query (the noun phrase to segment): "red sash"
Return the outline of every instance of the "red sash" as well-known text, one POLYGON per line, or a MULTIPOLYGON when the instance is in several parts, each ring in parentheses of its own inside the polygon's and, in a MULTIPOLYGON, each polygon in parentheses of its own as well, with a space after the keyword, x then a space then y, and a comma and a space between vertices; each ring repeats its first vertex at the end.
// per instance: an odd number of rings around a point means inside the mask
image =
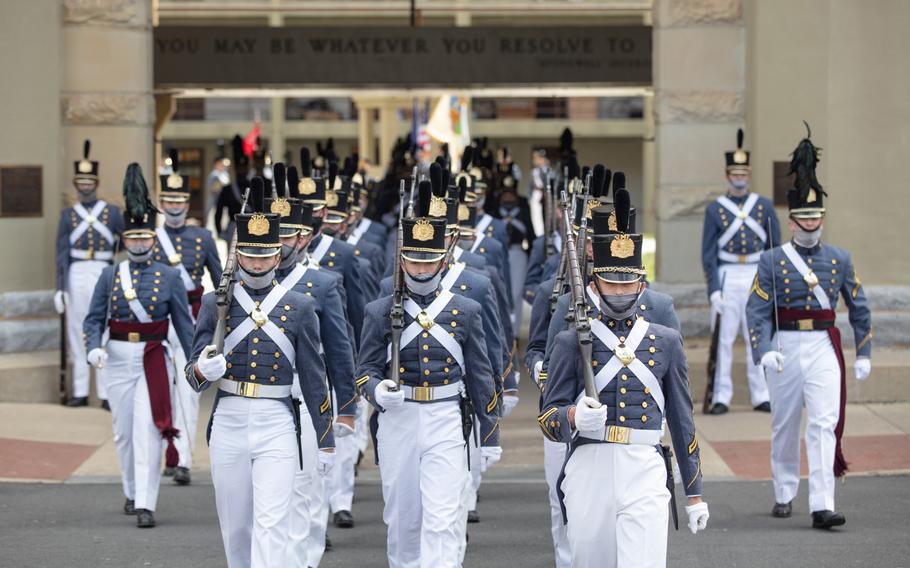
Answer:
MULTIPOLYGON (((843 455, 841 441, 845 423, 845 407, 847 395, 845 365, 841 342, 841 332, 835 325, 825 329, 828 334, 838 361, 840 372, 840 400, 839 417, 835 429, 836 443, 834 461, 834 473, 837 478, 844 475, 848 469, 848 465, 843 455)), ((836 317, 834 310, 804 310, 784 308, 778 310, 779 321, 786 322, 808 319, 834 322, 836 317)))
MULTIPOLYGON (((167 440, 166 463, 167 467, 175 467, 178 463, 178 453, 173 441, 180 433, 173 425, 169 380, 167 367, 168 363, 166 350, 161 340, 145 341, 143 363, 153 420, 162 437, 167 440)), ((138 333, 142 336, 166 337, 168 332, 168 319, 146 323, 110 321, 109 325, 112 334, 138 333)))
POLYGON ((201 306, 202 298, 204 294, 204 289, 200 286, 199 288, 192 290, 188 291, 187 293, 192 313, 194 320, 198 318, 198 316, 201 306))

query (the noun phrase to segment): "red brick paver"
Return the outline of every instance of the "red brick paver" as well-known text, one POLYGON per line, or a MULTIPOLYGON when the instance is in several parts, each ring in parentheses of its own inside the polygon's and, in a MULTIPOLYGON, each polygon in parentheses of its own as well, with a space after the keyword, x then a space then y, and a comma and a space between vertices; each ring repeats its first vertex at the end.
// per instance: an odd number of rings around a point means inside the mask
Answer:
POLYGON ((5 438, 0 438, 0 478, 64 481, 98 449, 96 445, 40 442, 5 438))

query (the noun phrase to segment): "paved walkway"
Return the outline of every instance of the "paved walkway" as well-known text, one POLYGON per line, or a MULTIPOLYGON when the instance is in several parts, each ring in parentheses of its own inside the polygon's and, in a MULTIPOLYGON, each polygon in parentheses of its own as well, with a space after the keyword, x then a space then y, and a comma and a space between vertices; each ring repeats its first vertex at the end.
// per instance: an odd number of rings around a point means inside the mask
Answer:
MULTIPOLYGON (((59 405, 0 403, 0 480, 78 483, 110 482, 120 478, 111 428, 110 414, 98 408, 66 408, 59 405)), ((706 416, 696 413, 704 474, 708 480, 729 479, 761 480, 770 478, 770 415, 743 408, 736 408, 725 416, 706 416)), ((848 404, 844 450, 852 475, 908 473, 910 469, 910 403, 848 404)), ((503 429, 504 456, 502 463, 490 472, 490 476, 525 474, 530 479, 540 479, 543 457, 541 437, 536 421, 537 399, 525 382, 524 395, 514 414, 506 420, 503 429)), ((197 479, 207 479, 209 475, 209 455, 203 439, 212 395, 207 392, 203 399, 193 472, 197 479)), ((375 479, 376 472, 371 459, 364 459, 363 474, 365 479, 375 479)))

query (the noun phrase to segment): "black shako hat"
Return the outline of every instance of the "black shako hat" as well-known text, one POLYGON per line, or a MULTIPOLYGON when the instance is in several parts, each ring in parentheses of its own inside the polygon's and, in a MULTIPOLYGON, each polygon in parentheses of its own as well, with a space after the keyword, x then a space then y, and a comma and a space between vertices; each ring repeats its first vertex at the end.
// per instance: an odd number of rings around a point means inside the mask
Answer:
POLYGON ((94 181, 98 180, 98 173, 99 163, 89 159, 91 144, 90 140, 86 139, 83 146, 83 155, 82 159, 74 162, 74 180, 77 181, 81 180, 94 181))
POLYGON ((801 140, 793 152, 788 173, 795 175, 794 184, 787 194, 790 217, 797 219, 820 218, 825 215, 824 198, 827 195, 817 178, 816 167, 819 161, 821 148, 814 145, 811 141, 811 131, 809 125, 804 121, 807 131, 806 137, 801 140))
POLYGON ((642 260, 642 235, 629 232, 629 224, 631 205, 629 193, 624 190, 619 190, 615 193, 614 202, 617 232, 613 234, 602 235, 596 234, 592 239, 592 245, 594 258, 593 269, 594 274, 603 281, 613 283, 637 282, 645 275, 645 271, 642 260))
POLYGON ((280 218, 277 214, 265 213, 264 200, 265 183, 262 177, 257 176, 251 179, 248 207, 252 211, 248 213, 242 213, 235 215, 235 219, 237 231, 237 252, 243 256, 265 257, 272 256, 279 253, 281 247, 279 234, 280 218))
POLYGON ((405 260, 417 262, 436 262, 442 259, 447 251, 445 240, 446 234, 446 218, 430 217, 430 212, 432 196, 432 185, 430 181, 425 180, 418 183, 417 196, 414 206, 414 217, 402 220, 403 229, 402 256, 405 260))

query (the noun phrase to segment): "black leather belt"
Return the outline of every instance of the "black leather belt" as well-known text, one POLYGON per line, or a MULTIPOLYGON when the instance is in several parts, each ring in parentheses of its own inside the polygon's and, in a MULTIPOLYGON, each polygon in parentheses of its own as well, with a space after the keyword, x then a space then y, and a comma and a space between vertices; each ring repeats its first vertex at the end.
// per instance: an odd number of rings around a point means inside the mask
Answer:
POLYGON ((784 331, 808 331, 823 330, 831 328, 835 326, 835 322, 828 320, 800 319, 799 320, 789 321, 780 321, 778 325, 778 329, 784 331))

